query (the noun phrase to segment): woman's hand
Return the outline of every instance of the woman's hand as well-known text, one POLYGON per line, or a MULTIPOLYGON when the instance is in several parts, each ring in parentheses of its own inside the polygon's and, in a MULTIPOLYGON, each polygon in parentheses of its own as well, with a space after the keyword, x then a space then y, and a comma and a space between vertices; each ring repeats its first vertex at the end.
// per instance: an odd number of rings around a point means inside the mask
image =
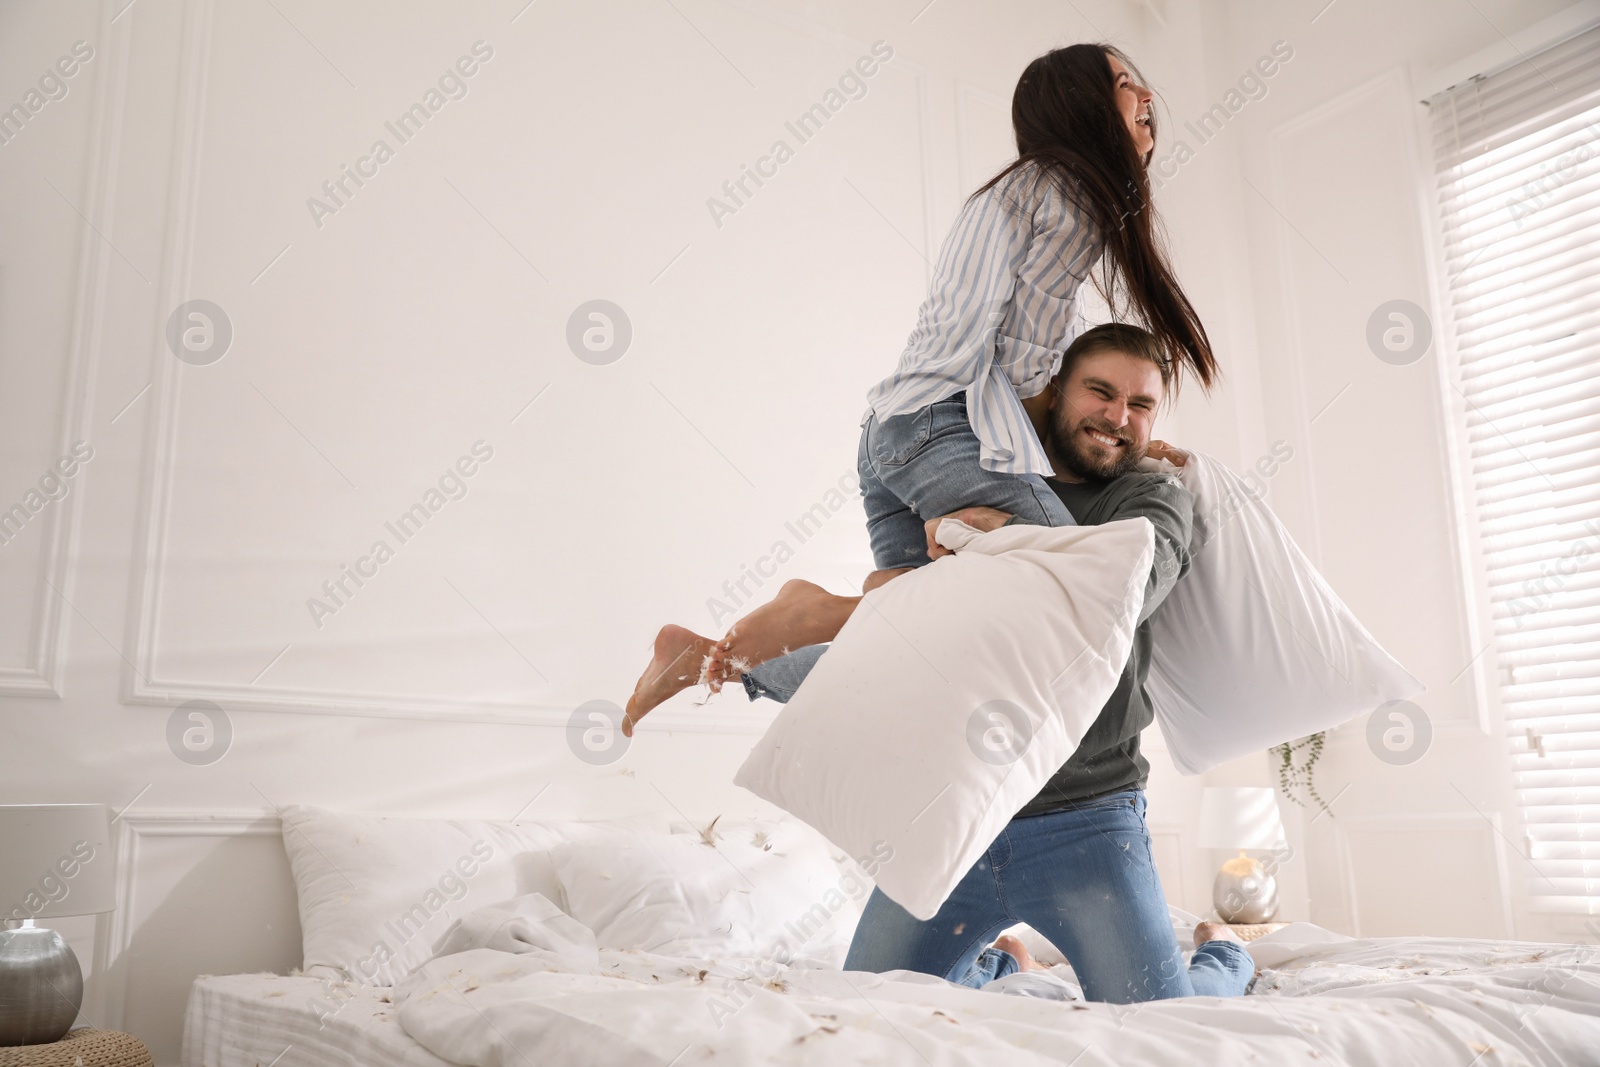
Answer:
POLYGON ((953 518, 982 532, 988 532, 1003 526, 1013 515, 991 507, 971 507, 927 521, 925 527, 929 555, 933 560, 953 553, 936 540, 935 533, 940 523, 946 518, 953 518))
POLYGON ((1164 459, 1179 467, 1183 467, 1189 454, 1163 441, 1152 439, 1148 444, 1146 451, 1148 457, 1158 459, 1164 459))

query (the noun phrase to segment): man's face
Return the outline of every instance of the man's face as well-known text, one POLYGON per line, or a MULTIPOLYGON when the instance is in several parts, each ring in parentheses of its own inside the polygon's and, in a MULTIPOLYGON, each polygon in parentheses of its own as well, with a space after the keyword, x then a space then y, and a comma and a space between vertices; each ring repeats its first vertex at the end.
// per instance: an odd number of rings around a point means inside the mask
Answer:
POLYGON ((1056 462, 1077 477, 1092 481, 1108 481, 1131 471, 1146 454, 1157 407, 1164 392, 1159 368, 1151 361, 1116 351, 1102 351, 1080 357, 1061 390, 1052 401, 1046 442, 1056 462))

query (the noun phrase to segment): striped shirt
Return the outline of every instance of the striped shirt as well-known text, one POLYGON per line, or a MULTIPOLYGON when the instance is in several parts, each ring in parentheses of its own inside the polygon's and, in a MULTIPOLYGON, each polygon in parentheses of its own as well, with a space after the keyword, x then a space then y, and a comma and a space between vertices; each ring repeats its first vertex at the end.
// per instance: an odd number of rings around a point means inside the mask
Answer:
POLYGON ((918 321, 893 373, 870 391, 863 425, 873 413, 881 420, 918 409, 966 391, 970 421, 981 445, 980 466, 999 473, 1052 475, 1054 471, 1020 400, 1041 393, 1058 366, 1062 352, 1079 331, 1078 291, 1103 249, 1090 218, 1034 166, 1025 166, 965 204, 940 252, 929 295, 919 309, 918 321))

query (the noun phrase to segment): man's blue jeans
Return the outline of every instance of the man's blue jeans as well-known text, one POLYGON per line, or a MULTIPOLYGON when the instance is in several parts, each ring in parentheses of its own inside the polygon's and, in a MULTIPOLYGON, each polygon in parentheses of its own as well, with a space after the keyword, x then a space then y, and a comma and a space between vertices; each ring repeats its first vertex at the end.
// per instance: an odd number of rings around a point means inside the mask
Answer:
MULTIPOLYGON (((845 968, 879 971, 901 968, 931 973, 975 988, 1015 970, 1015 959, 1001 950, 983 951, 1002 929, 1025 921, 1064 953, 1079 979, 1086 999, 1122 1002, 1194 995, 1229 996, 1242 994, 1254 975, 1254 964, 1244 946, 1228 941, 1208 941, 1196 949, 1187 969, 1183 966, 1150 850, 1144 790, 1130 789, 1095 798, 1069 810, 1013 819, 961 882, 935 918, 921 923, 875 888, 858 927, 845 968)), ((804 647, 743 676, 751 700, 764 696, 785 703, 828 645, 804 647)))
POLYGON ((1131 787, 1092 799, 1066 810, 1013 819, 965 876, 932 920, 917 920, 877 889, 871 893, 844 965, 846 970, 885 971, 906 968, 975 987, 1004 973, 1009 954, 989 953, 983 967, 974 964, 1000 930, 1024 921, 1059 948, 1073 968, 1087 1000, 1121 1003, 1190 996, 1235 996, 1244 993, 1254 974, 1254 962, 1242 944, 1209 940, 1196 949, 1186 967, 1176 940, 1150 849, 1144 790, 1131 787))
MULTIPOLYGON (((966 875, 933 919, 920 922, 876 888, 869 898, 844 968, 874 971, 910 969, 976 987, 1016 970, 1015 958, 999 950, 984 951, 1001 929, 1026 921, 1063 952, 1078 978, 1086 999, 1121 1003, 1197 995, 1232 996, 1243 994, 1254 974, 1253 959, 1240 943, 1210 940, 1198 947, 1185 968, 1173 931, 1150 848, 1144 790, 1127 789, 1089 800, 1070 809, 1014 819, 966 875)), ((751 700, 764 696, 785 703, 828 645, 806 646, 743 675, 751 700)))

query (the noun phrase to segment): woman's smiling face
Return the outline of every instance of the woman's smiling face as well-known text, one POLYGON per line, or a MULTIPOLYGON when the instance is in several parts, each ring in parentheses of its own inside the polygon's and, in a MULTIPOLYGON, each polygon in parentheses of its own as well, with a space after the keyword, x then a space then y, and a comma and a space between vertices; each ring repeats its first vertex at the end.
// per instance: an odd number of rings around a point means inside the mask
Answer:
POLYGON ((1107 59, 1113 75, 1115 99, 1127 125, 1137 153, 1141 160, 1145 159, 1154 148, 1154 139, 1149 123, 1153 96, 1149 90, 1135 82, 1129 70, 1117 57, 1108 54, 1107 59))

